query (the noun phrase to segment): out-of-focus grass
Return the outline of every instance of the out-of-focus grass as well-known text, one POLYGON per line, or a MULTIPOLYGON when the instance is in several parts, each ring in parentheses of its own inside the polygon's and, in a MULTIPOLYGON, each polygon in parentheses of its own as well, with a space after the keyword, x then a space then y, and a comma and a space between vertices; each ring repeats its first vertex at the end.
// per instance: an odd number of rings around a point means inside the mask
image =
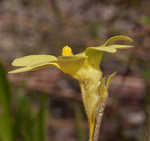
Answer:
POLYGON ((143 24, 147 26, 150 26, 150 17, 148 16, 144 16, 142 19, 143 24))
POLYGON ((74 108, 75 116, 76 129, 79 141, 83 141, 87 140, 86 137, 87 137, 85 128, 83 128, 83 114, 81 110, 81 108, 79 104, 80 103, 74 102, 74 106, 73 104, 74 108))
POLYGON ((10 89, 8 81, 6 77, 6 74, 4 69, 2 65, 0 63, 0 107, 1 105, 0 114, 0 140, 3 141, 13 141, 14 139, 13 121, 14 120, 13 117, 11 107, 11 96, 10 89))
POLYGON ((9 83, 6 76, 7 76, 3 66, 0 63, 0 141, 14 141, 18 140, 27 141, 46 141, 46 114, 46 103, 47 97, 45 94, 41 95, 40 100, 40 105, 38 110, 32 105, 31 101, 25 94, 23 90, 20 91, 20 90, 16 92, 16 96, 13 97, 13 94, 11 94, 9 83), (13 98, 17 98, 13 101, 17 102, 14 104, 12 104, 12 100, 13 98))

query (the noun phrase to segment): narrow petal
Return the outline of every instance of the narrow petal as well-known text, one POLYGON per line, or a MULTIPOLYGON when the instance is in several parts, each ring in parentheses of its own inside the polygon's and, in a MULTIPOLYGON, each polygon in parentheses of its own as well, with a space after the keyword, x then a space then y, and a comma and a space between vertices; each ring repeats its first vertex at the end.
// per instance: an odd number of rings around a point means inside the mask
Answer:
POLYGON ((134 40, 130 38, 131 37, 120 35, 116 35, 118 36, 114 36, 108 39, 104 44, 104 46, 108 46, 107 45, 116 41, 121 41, 119 40, 128 41, 132 42, 134 40))
POLYGON ((44 63, 48 63, 54 61, 58 60, 57 59, 55 56, 47 55, 28 55, 30 56, 26 56, 19 58, 15 59, 12 63, 13 66, 36 66, 44 63))
POLYGON ((115 44, 113 45, 106 46, 109 48, 120 49, 126 49, 134 47, 130 45, 125 45, 115 44))
POLYGON ((27 66, 19 68, 8 72, 9 73, 19 73, 23 72, 32 71, 43 68, 50 66, 53 66, 58 68, 59 70, 60 68, 60 66, 56 63, 44 63, 39 65, 33 66, 29 66, 25 67, 27 66))
POLYGON ((110 74, 107 80, 106 85, 107 90, 109 86, 112 78, 116 75, 116 72, 115 72, 111 74, 110 74))
POLYGON ((89 47, 86 49, 86 53, 90 51, 90 50, 94 50, 98 51, 103 52, 115 53, 117 50, 114 48, 110 48, 102 46, 98 46, 100 47, 89 47))
MULTIPOLYGON (((100 81, 101 82, 99 88, 99 94, 100 98, 99 101, 101 101, 102 99, 102 102, 105 98, 106 97, 105 94, 106 89, 105 88, 105 84, 106 78, 104 77, 102 77, 100 81)), ((99 102, 99 103, 100 103, 101 102, 99 102)))
POLYGON ((30 71, 32 70, 32 67, 21 67, 23 68, 19 68, 8 72, 9 74, 18 73, 30 71))

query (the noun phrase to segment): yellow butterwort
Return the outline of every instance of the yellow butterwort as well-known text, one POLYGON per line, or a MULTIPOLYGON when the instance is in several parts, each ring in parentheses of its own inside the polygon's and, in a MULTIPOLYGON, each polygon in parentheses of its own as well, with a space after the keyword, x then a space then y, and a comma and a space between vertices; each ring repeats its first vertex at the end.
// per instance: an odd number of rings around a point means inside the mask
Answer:
POLYGON ((54 57, 56 56, 48 55, 31 55, 15 59, 12 63, 13 66, 20 67, 15 70, 8 72, 11 73, 17 73, 36 70, 45 67, 53 66, 70 75, 74 78, 78 80, 80 85, 82 94, 82 98, 86 113, 88 118, 90 130, 89 135, 90 141, 94 140, 93 139, 93 136, 98 109, 98 108, 101 104, 105 102, 108 96, 108 89, 110 82, 111 78, 116 74, 112 73, 106 81, 105 77, 104 77, 100 68, 100 65, 102 58, 104 52, 110 53, 114 53, 119 49, 125 49, 133 47, 131 45, 127 45, 113 44, 112 43, 119 40, 131 41, 133 40, 129 37, 120 35, 109 38, 105 43, 100 46, 92 47, 87 47, 84 52, 82 52, 78 54, 73 54, 71 49, 69 46, 65 46, 62 50, 62 56, 54 57))

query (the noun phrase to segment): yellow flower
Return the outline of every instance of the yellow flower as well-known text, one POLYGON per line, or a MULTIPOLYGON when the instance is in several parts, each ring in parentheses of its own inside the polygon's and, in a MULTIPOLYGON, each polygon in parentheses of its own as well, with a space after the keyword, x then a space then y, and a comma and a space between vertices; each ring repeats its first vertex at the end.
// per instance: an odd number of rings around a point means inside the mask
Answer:
POLYGON ((124 49, 132 47, 133 46, 127 45, 117 45, 119 44, 112 45, 108 45, 111 43, 118 40, 123 40, 132 41, 132 39, 126 36, 124 36, 118 35, 120 36, 115 36, 106 41, 103 45, 95 47, 88 47, 84 52, 74 55, 73 56, 72 51, 70 47, 69 46, 65 46, 62 50, 62 56, 57 57, 50 55, 32 55, 26 56, 19 58, 15 59, 12 63, 13 66, 19 67, 21 67, 17 69, 9 72, 10 73, 17 73, 31 71, 36 70, 41 68, 50 66, 54 66, 60 69, 66 73, 68 73, 74 75, 82 66, 83 68, 83 64, 87 59, 86 63, 89 63, 87 64, 96 68, 99 68, 99 66, 103 52, 114 53, 120 48, 120 49, 124 49))
POLYGON ((89 47, 85 49, 85 51, 78 54, 73 55, 71 48, 69 46, 65 46, 62 50, 62 56, 57 57, 50 55, 31 55, 15 59, 12 63, 12 65, 18 67, 22 67, 15 70, 8 72, 11 73, 17 73, 36 70, 44 67, 53 66, 70 75, 74 78, 78 80, 81 88, 83 103, 85 108, 89 123, 90 129, 90 140, 92 141, 95 124, 98 108, 100 104, 105 102, 107 98, 108 94, 107 90, 111 79, 114 74, 114 73, 108 77, 107 82, 105 82, 105 77, 102 76, 102 72, 99 65, 100 65, 102 57, 104 52, 113 53, 114 53, 119 49, 124 49, 132 47, 133 46, 128 45, 124 45, 116 44, 110 45, 114 42, 120 40, 132 41, 132 39, 127 36, 118 35, 120 36, 116 36, 112 37, 106 41, 103 45, 95 47, 89 47))

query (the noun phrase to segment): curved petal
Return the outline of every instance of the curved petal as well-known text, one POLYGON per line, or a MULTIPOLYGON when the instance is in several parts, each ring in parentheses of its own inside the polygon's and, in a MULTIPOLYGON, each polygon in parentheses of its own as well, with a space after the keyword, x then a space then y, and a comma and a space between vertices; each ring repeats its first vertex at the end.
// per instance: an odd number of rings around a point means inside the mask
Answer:
POLYGON ((56 63, 44 63, 39 65, 33 66, 25 66, 14 70, 7 72, 12 74, 13 73, 19 73, 23 72, 32 71, 43 68, 50 66, 53 66, 58 68, 59 70, 60 68, 60 66, 56 63))
POLYGON ((58 59, 54 56, 48 55, 28 55, 30 56, 26 56, 15 59, 12 63, 13 66, 35 66, 43 63, 56 61, 58 59))
POLYGON ((103 52, 114 53, 117 51, 115 48, 110 48, 102 46, 98 47, 88 47, 85 51, 86 56, 88 56, 88 62, 95 68, 99 68, 99 64, 101 63, 101 59, 102 59, 103 52))
POLYGON ((57 62, 57 58, 55 56, 47 55, 31 55, 27 56, 15 59, 12 63, 13 66, 17 66, 20 67, 18 66, 22 67, 9 72, 7 73, 17 73, 31 71, 45 67, 50 66, 54 66, 58 68, 59 68, 61 67, 57 64, 56 60, 57 62))
POLYGON ((118 36, 114 36, 108 39, 104 44, 104 46, 108 46, 107 45, 116 41, 123 40, 124 41, 128 41, 132 42, 134 40, 130 38, 130 37, 122 35, 116 35, 118 36))
POLYGON ((107 80, 106 85, 107 90, 109 86, 112 78, 116 75, 116 72, 112 72, 114 73, 110 74, 107 80))

